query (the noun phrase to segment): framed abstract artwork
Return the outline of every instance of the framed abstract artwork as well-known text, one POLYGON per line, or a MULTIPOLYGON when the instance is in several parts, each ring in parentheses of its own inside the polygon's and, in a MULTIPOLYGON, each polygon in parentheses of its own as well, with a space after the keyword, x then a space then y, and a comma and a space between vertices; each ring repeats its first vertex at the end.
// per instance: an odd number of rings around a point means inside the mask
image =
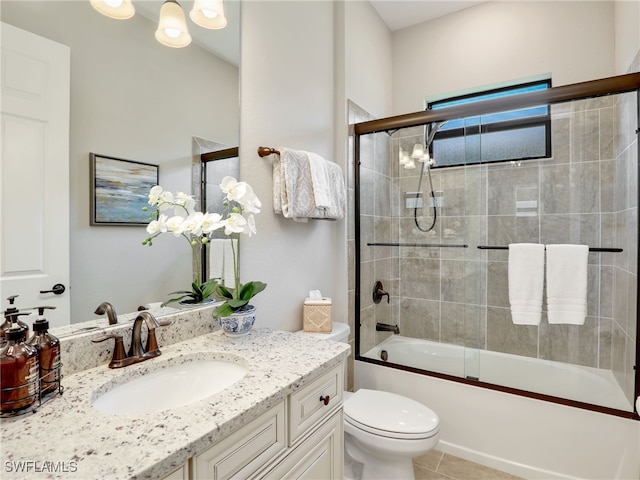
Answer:
POLYGON ((91 191, 91 211, 90 224, 95 226, 104 225, 146 225, 149 221, 149 213, 142 210, 148 203, 148 195, 151 188, 159 183, 159 166, 151 164, 112 157, 98 154, 90 153, 91 191))

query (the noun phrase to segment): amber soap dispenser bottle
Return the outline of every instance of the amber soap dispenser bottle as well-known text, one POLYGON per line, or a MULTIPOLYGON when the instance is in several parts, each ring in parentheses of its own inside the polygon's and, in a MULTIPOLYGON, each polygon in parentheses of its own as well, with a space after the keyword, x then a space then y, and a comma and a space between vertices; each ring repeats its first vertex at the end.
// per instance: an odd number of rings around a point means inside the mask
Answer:
POLYGON ((39 365, 40 387, 41 396, 59 390, 60 384, 60 343, 58 339, 48 332, 49 327, 49 323, 44 317, 44 310, 57 308, 52 306, 43 306, 38 308, 38 318, 33 324, 33 334, 27 343, 38 351, 39 359, 39 365))
POLYGON ((19 295, 13 295, 7 298, 9 302, 9 306, 4 312, 5 321, 0 327, 0 346, 6 345, 5 332, 15 324, 16 324, 24 328, 24 341, 27 337, 28 325, 20 320, 16 315, 14 318, 13 314, 20 312, 14 305, 15 300, 19 295))
MULTIPOLYGON (((39 368, 38 353, 35 348, 25 343, 23 339, 24 328, 16 324, 4 332, 7 343, 0 351, 0 412, 5 413, 18 411, 33 405, 38 398, 39 388, 39 368)), ((14 313, 7 316, 12 319, 20 315, 26 315, 26 313, 14 313)))

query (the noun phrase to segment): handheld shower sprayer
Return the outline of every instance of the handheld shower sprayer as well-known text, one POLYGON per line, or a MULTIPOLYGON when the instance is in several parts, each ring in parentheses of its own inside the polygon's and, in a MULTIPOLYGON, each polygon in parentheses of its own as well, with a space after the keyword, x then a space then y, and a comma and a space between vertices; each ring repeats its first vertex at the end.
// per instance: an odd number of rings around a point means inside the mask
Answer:
POLYGON ((421 187, 425 169, 427 170, 429 181, 431 201, 433 212, 431 225, 427 228, 424 228, 420 223, 418 219, 418 205, 417 201, 414 209, 414 222, 417 228, 422 232, 426 233, 434 229, 437 221, 437 213, 436 202, 431 173, 431 167, 435 164, 435 160, 429 156, 429 151, 435 136, 440 127, 446 123, 446 121, 436 122, 431 124, 425 125, 425 141, 423 165, 420 172, 418 187, 416 191, 416 200, 421 194, 421 187))

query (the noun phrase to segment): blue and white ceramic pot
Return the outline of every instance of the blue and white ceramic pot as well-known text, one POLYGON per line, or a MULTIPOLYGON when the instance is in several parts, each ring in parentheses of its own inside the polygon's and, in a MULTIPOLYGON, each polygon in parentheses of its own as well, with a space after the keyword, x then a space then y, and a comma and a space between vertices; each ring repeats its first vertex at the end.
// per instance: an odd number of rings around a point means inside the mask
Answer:
POLYGON ((249 333, 255 322, 255 318, 256 308, 251 305, 245 305, 229 316, 219 318, 218 321, 224 332, 227 336, 234 337, 244 336, 249 333))

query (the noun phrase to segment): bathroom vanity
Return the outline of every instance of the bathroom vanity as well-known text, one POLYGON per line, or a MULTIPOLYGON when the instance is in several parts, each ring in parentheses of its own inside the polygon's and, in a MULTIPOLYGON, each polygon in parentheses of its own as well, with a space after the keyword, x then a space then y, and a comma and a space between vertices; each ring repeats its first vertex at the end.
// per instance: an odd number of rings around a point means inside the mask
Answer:
MULTIPOLYGON (((246 337, 230 338, 217 331, 167 345, 159 338, 162 356, 128 367, 110 370, 106 364, 67 374, 63 368, 64 393, 43 404, 36 412, 2 420, 0 455, 2 459, 2 478, 43 478, 176 479, 282 478, 286 477, 343 478, 343 423, 342 408, 344 364, 349 353, 349 345, 256 327, 246 337), (106 413, 92 404, 95 400, 123 384, 174 365, 191 363, 200 360, 215 360, 240 364, 247 369, 244 376, 228 387, 204 399, 158 412, 151 411, 164 395, 149 396, 140 391, 133 403, 140 402, 142 413, 106 413)), ((84 334, 88 342, 102 332, 84 334)), ((170 325, 164 337, 172 337, 170 325)))

